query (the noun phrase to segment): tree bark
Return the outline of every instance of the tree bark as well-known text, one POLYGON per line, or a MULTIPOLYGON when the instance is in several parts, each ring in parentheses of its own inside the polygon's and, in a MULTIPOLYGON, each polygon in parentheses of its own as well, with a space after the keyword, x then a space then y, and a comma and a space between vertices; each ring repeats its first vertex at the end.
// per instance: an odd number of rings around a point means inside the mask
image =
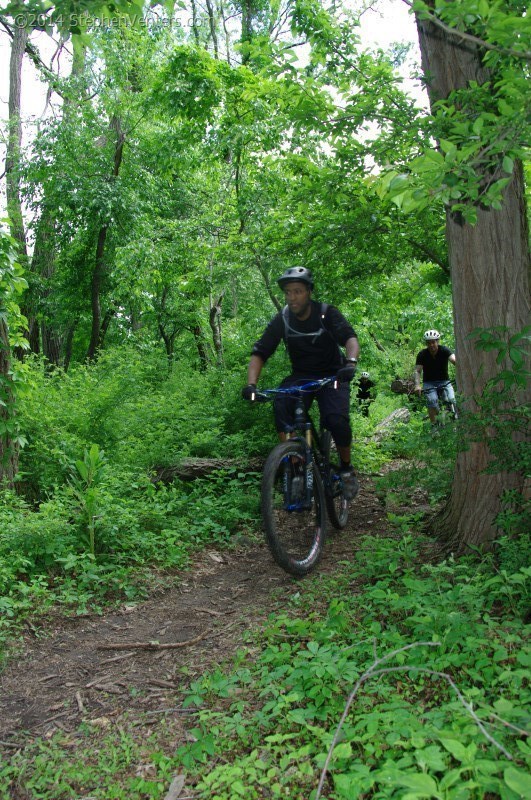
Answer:
MULTIPOLYGON (((21 108, 22 68, 24 54, 27 46, 30 28, 29 24, 15 27, 12 40, 10 60, 8 114, 9 118, 5 168, 6 186, 6 202, 11 234, 18 243, 18 260, 26 272, 27 278, 31 281, 28 272, 28 256, 26 234, 22 208, 20 179, 22 134, 21 108)), ((26 304, 21 310, 28 320, 28 329, 25 333, 33 352, 39 352, 39 331, 32 308, 28 303, 29 294, 26 294, 26 304)), ((18 357, 22 358, 23 352, 17 352, 18 357)))
POLYGON ((214 348, 216 353, 218 366, 223 366, 224 357, 223 356, 222 331, 221 326, 221 307, 224 295, 225 294, 221 294, 218 300, 212 304, 210 311, 209 318, 210 325, 213 335, 214 348))
MULTIPOLYGON (((8 329, 4 320, 0 318, 0 374, 2 381, 0 385, 0 398, 2 402, 0 406, 0 421, 7 422, 14 414, 13 404, 14 400, 9 380, 11 368, 11 354, 8 329)), ((12 488, 14 484, 14 478, 18 469, 18 447, 11 439, 9 434, 0 433, 0 483, 12 488)))
POLYGON ((194 337, 198 353, 200 365, 200 371, 205 372, 208 366, 208 357, 202 330, 200 325, 195 325, 192 330, 194 337))
MULTIPOLYGON (((35 306, 40 322, 40 334, 42 346, 42 352, 52 367, 59 366, 64 355, 65 335, 67 331, 56 321, 54 295, 52 281, 56 268, 55 262, 57 249, 54 206, 45 193, 41 205, 41 213, 36 230, 34 250, 31 265, 32 271, 40 280, 42 287, 36 300, 35 306)), ((76 103, 83 98, 83 92, 76 95, 71 91, 63 94, 63 111, 61 127, 66 129, 74 123, 73 112, 76 103)), ((86 60, 86 47, 77 47, 74 51, 70 78, 78 81, 83 76, 86 60)), ((49 84, 57 92, 57 87, 53 81, 54 75, 50 73, 49 84)))
MULTIPOLYGON (((91 305, 92 315, 91 336, 87 353, 88 361, 94 360, 101 340, 102 315, 101 310, 101 292, 103 279, 106 271, 105 256, 105 247, 110 224, 105 223, 99 230, 96 249, 95 265, 91 281, 91 305)), ((123 156, 123 151, 125 140, 125 134, 122 130, 120 120, 114 116, 110 127, 116 131, 116 141, 113 170, 111 180, 115 181, 119 174, 123 156)))
POLYGON ((41 216, 38 223, 32 260, 32 272, 39 277, 42 285, 36 305, 40 319, 40 336, 42 348, 42 352, 52 367, 59 366, 61 357, 62 341, 52 317, 53 312, 50 303, 52 292, 50 283, 55 271, 55 234, 53 216, 46 200, 43 200, 41 216))
MULTIPOLYGON (((501 210, 478 208, 477 224, 471 226, 449 208, 446 212, 446 232, 451 273, 458 387, 465 398, 464 409, 472 413, 478 411, 476 399, 500 370, 495 352, 477 350, 469 335, 474 329, 506 326, 513 334, 529 323, 530 299, 528 235, 521 164, 517 164, 510 184, 506 188, 501 210)), ((511 489, 524 490, 524 475, 499 471, 489 475, 485 470, 493 460, 486 440, 471 442, 466 450, 458 454, 450 499, 446 507, 434 522, 434 531, 446 540, 449 550, 461 554, 473 547, 488 551, 499 534, 495 521, 500 509, 500 497, 503 491, 511 489)), ((481 62, 482 53, 475 44, 446 33, 427 20, 417 20, 423 71, 427 81, 431 104, 448 96, 453 90, 467 88, 471 82, 483 83, 491 77, 481 62)))
POLYGON ((211 0, 206 0, 207 11, 208 15, 209 21, 210 34, 212 39, 214 51, 215 58, 219 59, 218 43, 216 27, 216 21, 215 17, 214 10, 211 0))
POLYGON ((23 268, 27 266, 27 247, 20 192, 20 155, 22 139, 21 108, 21 83, 23 58, 28 38, 29 30, 27 26, 15 27, 11 48, 9 82, 9 99, 8 104, 9 124, 5 171, 7 208, 12 236, 19 243, 19 254, 23 268))

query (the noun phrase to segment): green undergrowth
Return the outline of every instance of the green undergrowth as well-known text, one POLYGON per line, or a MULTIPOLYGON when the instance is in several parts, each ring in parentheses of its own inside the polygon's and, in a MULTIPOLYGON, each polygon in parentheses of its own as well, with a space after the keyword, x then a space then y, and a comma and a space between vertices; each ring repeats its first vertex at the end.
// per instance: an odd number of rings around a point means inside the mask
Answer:
POLYGON ((292 800, 379 798, 462 800, 516 800, 530 795, 529 769, 531 752, 525 732, 529 727, 529 658, 522 615, 528 605, 529 568, 499 572, 491 559, 451 561, 440 564, 420 564, 417 538, 410 533, 361 540, 349 563, 340 564, 334 576, 321 575, 297 583, 282 597, 284 611, 271 616, 264 628, 251 634, 231 664, 205 674, 174 700, 190 713, 186 744, 171 737, 171 713, 143 739, 122 726, 98 736, 86 725, 75 734, 61 734, 13 756, 0 773, 0 794, 33 800, 61 800, 88 795, 95 800, 165 798, 173 774, 185 773, 187 795, 206 800, 285 798, 292 800), (327 772, 318 795, 319 779, 327 761, 327 772))
POLYGON ((170 485, 154 484, 148 478, 109 468, 103 464, 98 480, 90 481, 90 476, 75 475, 36 511, 14 493, 4 492, 0 515, 0 651, 12 638, 28 618, 35 627, 43 614, 52 609, 77 614, 100 612, 109 604, 136 600, 146 595, 154 581, 165 581, 164 575, 186 567, 192 553, 206 546, 231 547, 243 532, 247 533, 256 527, 259 510, 256 492, 257 474, 241 474, 235 469, 220 470, 206 478, 190 482, 176 481, 170 485))

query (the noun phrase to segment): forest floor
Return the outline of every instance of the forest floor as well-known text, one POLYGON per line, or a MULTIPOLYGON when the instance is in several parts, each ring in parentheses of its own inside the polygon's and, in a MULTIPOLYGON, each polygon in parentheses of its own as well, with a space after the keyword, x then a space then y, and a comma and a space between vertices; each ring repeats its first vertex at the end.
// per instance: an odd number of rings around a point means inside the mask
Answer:
MULTIPOLYGON (((41 737, 49 739, 58 731, 73 735, 72 744, 75 748, 75 732, 82 722, 102 731, 120 725, 142 737, 148 736, 163 718, 174 745, 185 743, 194 708, 182 708, 183 694, 191 683, 211 667, 230 662, 243 643, 245 632, 259 627, 269 615, 282 608, 287 597, 295 593, 302 583, 277 568, 264 542, 243 536, 237 548, 223 551, 208 548, 197 557, 191 569, 176 575, 173 587, 158 592, 138 604, 125 605, 102 616, 48 617, 39 630, 28 626, 21 643, 0 674, 0 748, 8 756, 41 737)), ((387 509, 377 497, 371 478, 363 478, 361 491, 351 506, 350 520, 344 531, 330 533, 320 565, 304 581, 316 581, 322 573, 333 573, 339 562, 353 558, 360 536, 372 532, 376 537, 387 532, 387 509)))

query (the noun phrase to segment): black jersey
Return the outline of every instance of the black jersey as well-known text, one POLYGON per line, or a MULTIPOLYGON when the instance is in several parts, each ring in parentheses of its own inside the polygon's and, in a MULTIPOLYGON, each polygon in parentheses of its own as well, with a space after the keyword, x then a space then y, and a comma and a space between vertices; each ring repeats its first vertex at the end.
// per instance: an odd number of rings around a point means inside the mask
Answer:
POLYGON ((418 353, 416 361, 416 365, 421 365, 423 368, 423 381, 429 382, 432 381, 443 381, 449 379, 448 370, 448 361, 453 352, 448 348, 440 344, 434 357, 430 352, 427 347, 418 353))
POLYGON ((288 310, 286 319, 280 311, 270 322, 262 335, 252 348, 252 354, 260 356, 264 362, 274 353, 281 341, 285 341, 294 374, 301 377, 322 377, 334 375, 342 365, 344 359, 338 346, 344 346, 348 339, 356 336, 355 330, 336 307, 327 305, 323 313, 321 304, 312 300, 310 316, 305 320, 300 320, 288 310))

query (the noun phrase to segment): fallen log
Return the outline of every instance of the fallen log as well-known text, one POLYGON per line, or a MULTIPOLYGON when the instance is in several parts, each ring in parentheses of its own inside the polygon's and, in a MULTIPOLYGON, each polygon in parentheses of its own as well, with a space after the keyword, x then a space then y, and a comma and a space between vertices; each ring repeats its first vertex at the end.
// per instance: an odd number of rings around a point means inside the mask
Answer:
POLYGON ((413 379, 407 379, 397 378, 392 382, 390 387, 392 392, 398 394, 405 394, 410 395, 414 393, 415 387, 415 383, 413 379))
POLYGON ((261 471, 264 462, 263 458, 252 458, 245 462, 237 459, 211 458, 186 458, 175 465, 154 467, 151 479, 153 483, 169 483, 176 479, 187 481, 195 480, 199 477, 203 477, 219 470, 238 470, 244 472, 261 471))
POLYGON ((395 410, 376 426, 374 434, 370 438, 373 440, 379 441, 386 436, 392 433, 397 424, 402 423, 408 423, 411 415, 409 409, 405 407, 400 408, 395 410))

